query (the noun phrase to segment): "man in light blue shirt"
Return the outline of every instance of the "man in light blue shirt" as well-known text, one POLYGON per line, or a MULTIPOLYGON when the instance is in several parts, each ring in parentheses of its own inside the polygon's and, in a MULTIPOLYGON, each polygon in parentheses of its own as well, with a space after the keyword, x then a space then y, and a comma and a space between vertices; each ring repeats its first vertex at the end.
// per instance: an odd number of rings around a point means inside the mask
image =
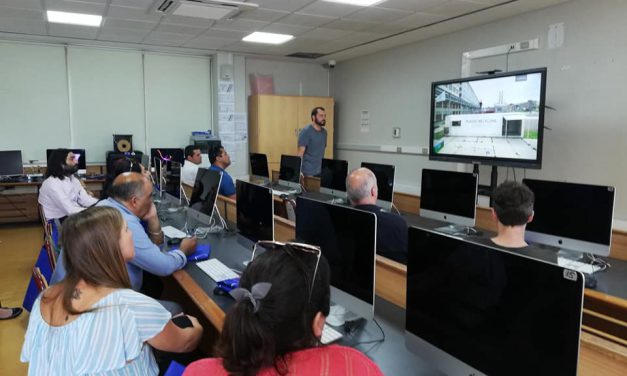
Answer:
MULTIPOLYGON (((133 290, 139 291, 143 281, 143 269, 157 276, 167 276, 184 267, 187 261, 186 255, 192 254, 195 250, 197 241, 195 237, 183 239, 178 250, 167 252, 162 252, 158 245, 163 243, 164 237, 158 217, 156 208, 152 200, 152 185, 143 175, 133 172, 120 174, 114 181, 110 191, 110 197, 100 202, 96 205, 113 207, 120 211, 133 235, 133 239, 135 250, 135 257, 126 264, 133 290)), ((61 258, 52 276, 51 283, 59 282, 66 275, 61 258)))
POLYGON ((311 117, 312 123, 303 128, 300 133, 298 139, 298 156, 302 157, 302 163, 301 172, 303 176, 314 176, 319 177, 321 173, 321 165, 327 143, 327 132, 324 128, 326 124, 326 113, 323 107, 315 107, 311 113, 311 117))
POLYGON ((236 198, 236 189, 232 177, 226 172, 226 168, 231 164, 230 156, 222 146, 213 147, 209 152, 209 157, 211 165, 210 169, 222 173, 222 177, 218 194, 234 199, 236 198))

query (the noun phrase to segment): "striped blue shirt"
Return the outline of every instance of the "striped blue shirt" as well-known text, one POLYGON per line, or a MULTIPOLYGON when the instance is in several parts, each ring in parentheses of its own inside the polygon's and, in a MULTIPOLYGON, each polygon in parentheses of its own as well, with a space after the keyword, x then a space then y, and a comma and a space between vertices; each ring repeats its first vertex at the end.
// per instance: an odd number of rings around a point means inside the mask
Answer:
POLYGON ((158 368, 150 346, 145 342, 161 332, 172 316, 155 300, 129 289, 119 289, 104 297, 93 306, 94 311, 82 314, 72 322, 62 326, 51 326, 43 319, 40 309, 40 296, 33 306, 20 359, 24 362, 30 362, 28 375, 158 375, 158 368))

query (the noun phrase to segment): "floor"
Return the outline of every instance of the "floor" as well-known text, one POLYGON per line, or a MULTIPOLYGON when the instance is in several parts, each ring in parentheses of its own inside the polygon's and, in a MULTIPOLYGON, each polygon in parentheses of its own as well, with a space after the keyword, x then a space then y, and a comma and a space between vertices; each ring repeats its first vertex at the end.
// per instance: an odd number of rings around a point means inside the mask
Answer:
MULTIPOLYGON (((14 307, 21 306, 26 288, 31 277, 31 269, 34 265, 43 241, 43 232, 41 222, 31 224, 9 225, 0 225, 0 299, 3 306, 14 307)), ((18 361, 29 317, 26 311, 17 318, 9 320, 0 320, 0 375, 27 375, 27 365, 18 361)))

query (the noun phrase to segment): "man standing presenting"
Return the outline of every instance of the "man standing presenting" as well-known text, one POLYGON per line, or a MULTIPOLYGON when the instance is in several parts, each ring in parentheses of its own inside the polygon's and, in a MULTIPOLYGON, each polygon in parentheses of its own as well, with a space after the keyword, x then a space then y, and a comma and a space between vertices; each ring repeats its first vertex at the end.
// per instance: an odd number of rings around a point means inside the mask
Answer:
POLYGON ((195 181, 199 166, 202 162, 201 150, 193 145, 188 145, 185 149, 185 157, 186 159, 181 172, 181 179, 183 183, 189 186, 194 187, 195 181))
POLYGON ((298 156, 302 157, 302 162, 301 173, 305 176, 314 176, 319 177, 321 172, 321 164, 324 154, 327 142, 327 132, 324 128, 326 124, 326 114, 324 108, 320 107, 315 107, 311 113, 311 117, 312 123, 303 128, 300 133, 298 139, 298 156))

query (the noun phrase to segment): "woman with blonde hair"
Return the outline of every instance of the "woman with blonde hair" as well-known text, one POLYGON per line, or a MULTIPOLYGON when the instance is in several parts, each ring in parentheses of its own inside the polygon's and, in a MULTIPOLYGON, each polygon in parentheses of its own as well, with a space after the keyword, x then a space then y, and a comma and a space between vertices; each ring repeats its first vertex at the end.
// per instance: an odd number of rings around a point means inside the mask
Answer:
POLYGON ((132 290, 125 263, 134 257, 132 234, 118 210, 107 207, 94 207, 70 216, 62 226, 61 241, 64 250, 63 260, 67 273, 64 279, 43 292, 33 306, 20 361, 29 362, 29 374, 70 375, 97 374, 118 375, 155 375, 159 372, 151 347, 168 352, 189 352, 197 346, 202 333, 202 328, 194 317, 189 316, 192 327, 180 328, 171 321, 171 315, 157 301, 132 290))

